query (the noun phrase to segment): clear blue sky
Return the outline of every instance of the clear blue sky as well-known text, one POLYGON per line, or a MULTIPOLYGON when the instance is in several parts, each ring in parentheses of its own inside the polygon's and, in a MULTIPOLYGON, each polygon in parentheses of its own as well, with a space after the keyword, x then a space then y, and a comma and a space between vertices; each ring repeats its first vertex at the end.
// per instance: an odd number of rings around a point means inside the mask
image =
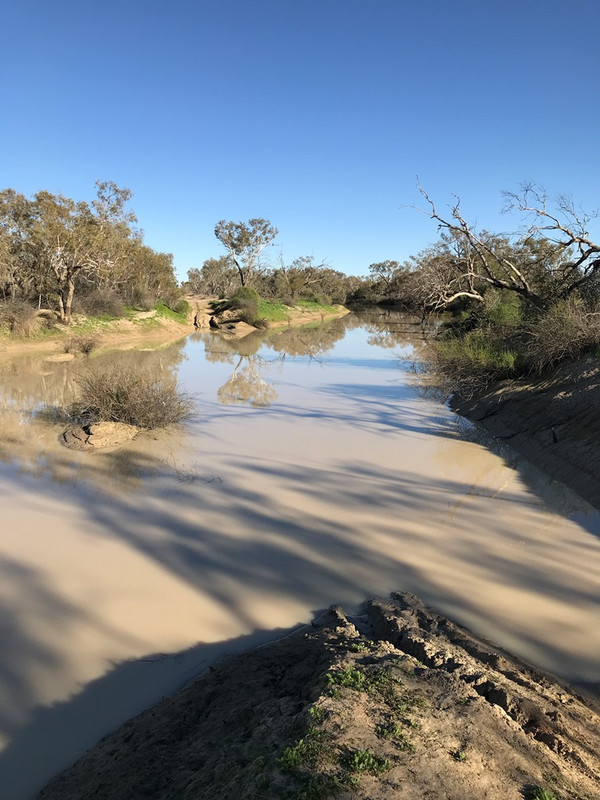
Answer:
POLYGON ((10 186, 29 195, 42 188, 91 201, 96 179, 113 180, 134 192, 132 204, 151 247, 173 253, 179 276, 222 251, 212 232, 216 221, 266 217, 281 231, 277 240, 287 261, 308 254, 348 273, 365 274, 370 263, 388 258, 402 260, 436 240, 436 226, 404 204, 419 203, 415 175, 443 207, 459 193, 466 217, 491 230, 510 230, 518 222, 500 214, 503 189, 516 189, 524 179, 542 183, 551 194, 566 193, 590 210, 600 206, 600 107, 598 102, 600 10, 599 0, 192 0, 17 0, 0 0, 0 144, 1 188, 10 186))

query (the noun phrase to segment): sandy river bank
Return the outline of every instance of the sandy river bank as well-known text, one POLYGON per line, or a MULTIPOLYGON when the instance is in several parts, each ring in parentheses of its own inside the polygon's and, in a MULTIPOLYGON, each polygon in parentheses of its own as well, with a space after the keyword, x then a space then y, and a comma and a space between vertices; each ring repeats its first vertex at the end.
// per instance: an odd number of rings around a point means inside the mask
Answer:
POLYGON ((594 506, 600 509, 600 365, 597 359, 591 358, 561 366, 553 376, 529 381, 506 382, 468 400, 457 400, 451 404, 457 412, 483 425, 492 435, 505 442, 557 481, 569 486, 594 506))

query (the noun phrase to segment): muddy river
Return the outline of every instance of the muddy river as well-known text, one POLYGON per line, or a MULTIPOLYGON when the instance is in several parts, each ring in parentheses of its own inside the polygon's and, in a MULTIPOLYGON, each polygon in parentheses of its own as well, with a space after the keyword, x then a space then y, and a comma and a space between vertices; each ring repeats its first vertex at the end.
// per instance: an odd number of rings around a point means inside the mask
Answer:
POLYGON ((173 690, 222 655, 274 638, 334 602, 351 610, 369 596, 407 589, 459 622, 551 672, 580 683, 599 682, 600 626, 600 544, 598 515, 573 493, 493 443, 415 386, 410 364, 419 329, 397 317, 370 319, 353 315, 315 328, 291 329, 229 341, 212 334, 198 334, 160 351, 122 352, 54 364, 34 356, 0 359, 0 787, 6 800, 30 798, 41 785, 122 721, 173 690), (180 385, 196 396, 194 417, 180 429, 143 435, 117 450, 81 453, 62 448, 56 410, 71 401, 78 375, 108 360, 177 375, 180 385))

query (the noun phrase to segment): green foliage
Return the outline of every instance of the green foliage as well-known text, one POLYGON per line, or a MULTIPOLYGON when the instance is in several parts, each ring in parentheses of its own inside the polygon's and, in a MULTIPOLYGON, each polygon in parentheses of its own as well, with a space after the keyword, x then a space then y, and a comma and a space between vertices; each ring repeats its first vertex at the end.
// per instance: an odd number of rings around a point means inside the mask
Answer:
POLYGON ((523 303, 520 297, 514 293, 505 292, 490 292, 485 295, 485 307, 482 314, 483 320, 489 325, 496 327, 515 327, 522 323, 524 315, 523 310, 523 303))
POLYGON ((241 285, 245 286, 251 282, 254 271, 258 265, 260 255, 263 249, 268 246, 277 235, 278 231, 268 220, 261 218, 253 218, 246 223, 221 220, 215 226, 214 232, 216 237, 226 249, 230 259, 237 269, 241 285))
POLYGON ((241 303, 252 301, 258 303, 260 299, 259 293, 251 287, 245 286, 240 286, 236 290, 229 299, 230 307, 233 308, 239 308, 241 303))
POLYGON ((178 390, 174 379, 167 378, 163 375, 153 375, 145 371, 133 369, 125 369, 115 366, 91 370, 78 378, 79 398, 70 408, 70 413, 73 418, 89 424, 100 421, 122 422, 149 429, 160 428, 170 424, 182 422, 191 415, 193 406, 192 398, 178 390))
POLYGON ((514 349, 510 349, 503 338, 497 339, 492 329, 484 328, 470 331, 462 336, 454 334, 447 338, 431 343, 427 351, 426 359, 430 369, 436 376, 438 383, 442 385, 446 392, 459 391, 465 395, 483 389, 493 381, 510 377, 516 374, 518 354, 514 349))
POLYGON ((349 651, 354 652, 365 652, 369 650, 369 645, 365 642, 361 640, 357 640, 350 643, 348 647, 349 651))
POLYGON ((327 716, 328 712, 321 706, 313 706, 309 709, 309 713, 314 723, 318 724, 322 723, 327 716))
POLYGON ((527 800, 559 800, 558 796, 551 790, 536 786, 528 793, 527 800))
POLYGON ((270 322, 282 322, 287 320, 289 315, 289 308, 285 305, 283 303, 261 299, 258 305, 257 315, 261 318, 265 318, 270 322))
POLYGON ((344 766, 349 772, 356 773, 367 773, 379 776, 389 769, 391 765, 388 759, 379 757, 368 749, 356 749, 348 752, 344 760, 344 766))
POLYGON ((379 738, 393 741, 397 748, 403 751, 414 752, 415 748, 413 744, 408 740, 402 727, 398 722, 393 721, 385 724, 376 726, 376 733, 379 738))
POLYGON ((397 689, 401 682, 384 669, 360 669, 350 666, 327 673, 325 677, 331 693, 339 687, 346 687, 361 692, 380 695, 383 700, 392 706, 398 703, 397 689))
POLYGON ((329 686, 342 686, 354 689, 356 691, 362 691, 367 692, 370 684, 368 678, 367 673, 353 667, 349 666, 346 668, 327 673, 325 677, 329 686))
POLYGON ((321 733, 312 728, 305 737, 300 739, 294 744, 286 747, 277 761, 278 765, 282 772, 293 772, 305 766, 314 766, 323 754, 323 741, 321 733))
POLYGON ((191 307, 186 300, 180 300, 176 305, 176 309, 182 309, 176 311, 160 300, 154 307, 159 317, 172 320, 185 325, 188 321, 188 316, 191 311, 191 307))
POLYGON ((313 312, 322 313, 332 313, 336 311, 336 307, 332 305, 330 299, 325 296, 319 296, 319 298, 308 300, 300 300, 296 302, 297 307, 313 312))
POLYGON ((158 299, 178 291, 171 255, 157 252, 143 244, 141 232, 135 228, 135 215, 126 209, 132 192, 119 188, 112 182, 96 182, 96 199, 89 203, 42 191, 29 198, 10 189, 0 191, 0 291, 6 297, 19 298, 58 312, 62 322, 69 325, 75 306, 88 315, 120 317, 119 303, 136 304, 140 295, 151 297, 150 307, 158 299))

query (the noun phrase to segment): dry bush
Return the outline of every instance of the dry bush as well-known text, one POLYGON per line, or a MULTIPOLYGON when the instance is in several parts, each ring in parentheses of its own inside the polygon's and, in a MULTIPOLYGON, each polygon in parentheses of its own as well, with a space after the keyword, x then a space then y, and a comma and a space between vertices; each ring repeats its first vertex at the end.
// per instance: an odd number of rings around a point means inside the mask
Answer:
POLYGON ((124 307, 122 299, 113 290, 107 290, 95 289, 86 294, 79 296, 74 303, 76 313, 82 313, 88 316, 100 316, 105 315, 118 318, 124 315, 124 307))
POLYGON ((553 368, 563 361, 577 359, 584 354, 597 348, 600 343, 600 315, 587 313, 573 301, 565 301, 554 306, 527 328, 527 335, 524 347, 523 358, 526 369, 533 373, 542 373, 553 368))
POLYGON ((157 376, 147 371, 113 366, 107 368, 92 370, 78 378, 79 400, 70 407, 71 417, 89 424, 100 421, 122 422, 149 429, 161 428, 173 423, 179 423, 190 417, 193 407, 193 401, 191 397, 177 388, 175 379, 163 375, 157 376))
POLYGON ((93 333, 89 334, 84 334, 67 338, 63 343, 63 351, 66 353, 71 353, 75 351, 88 355, 100 345, 100 335, 93 333))
POLYGON ((25 301, 17 300, 0 303, 0 325, 6 326, 12 335, 19 337, 28 337, 34 335, 39 329, 39 322, 36 308, 35 308, 25 301))

